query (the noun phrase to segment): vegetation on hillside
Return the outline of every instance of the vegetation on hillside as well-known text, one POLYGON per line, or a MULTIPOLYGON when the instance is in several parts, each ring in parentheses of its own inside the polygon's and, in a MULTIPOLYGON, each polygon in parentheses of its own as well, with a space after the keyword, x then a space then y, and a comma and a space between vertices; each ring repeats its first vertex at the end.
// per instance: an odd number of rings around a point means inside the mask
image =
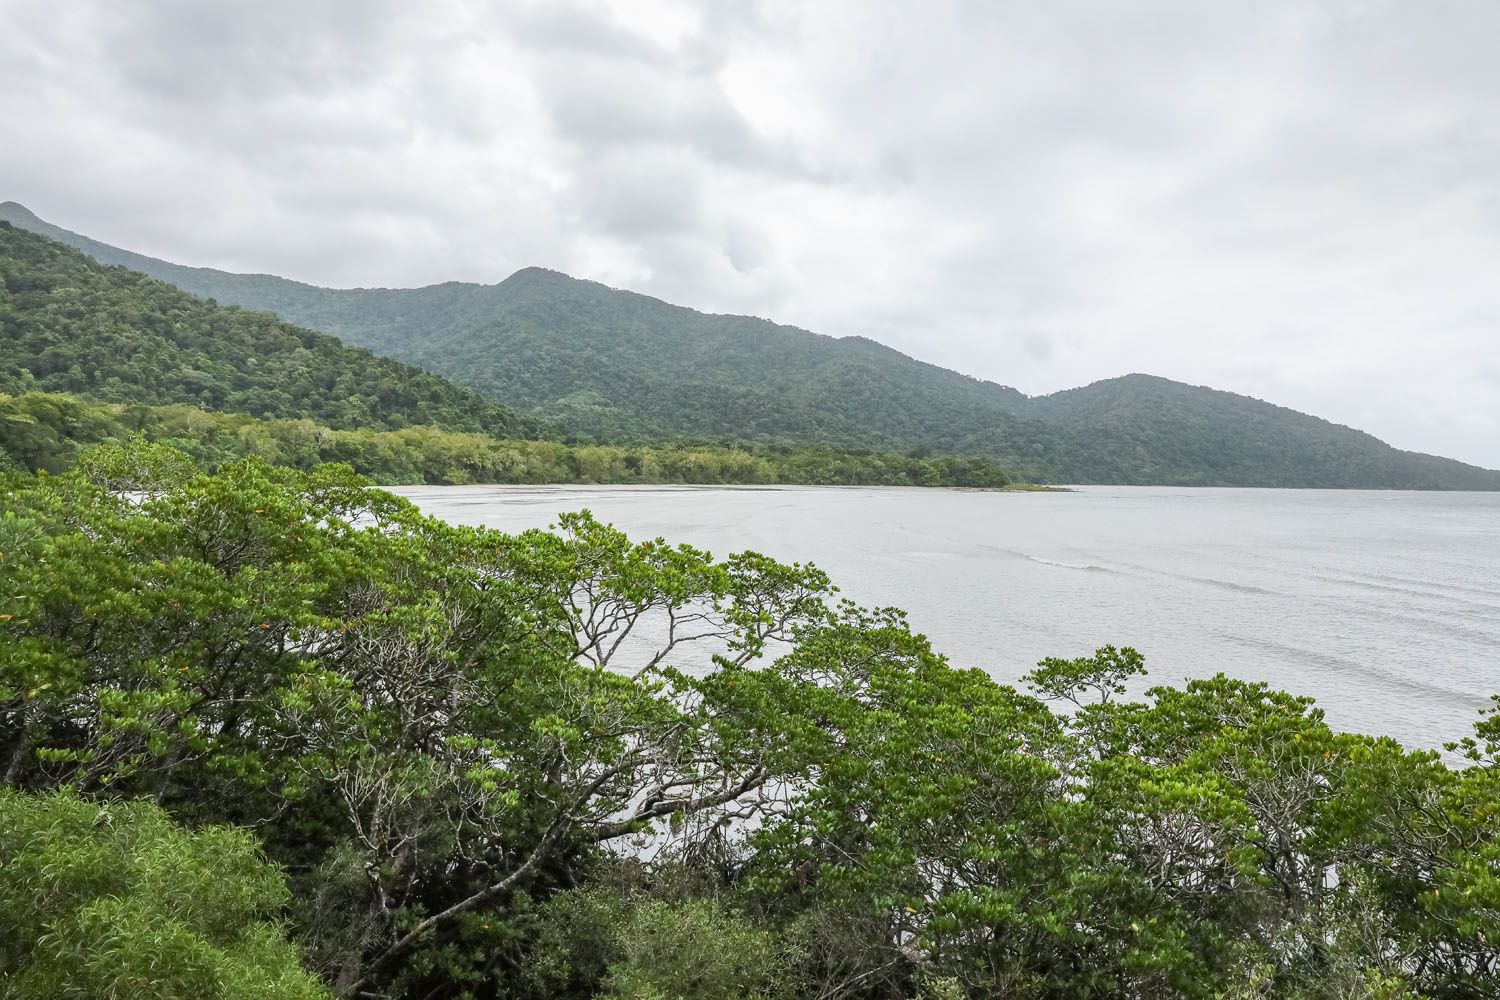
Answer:
MULTIPOLYGON (((1050 424, 1065 443, 1052 458, 1051 475, 1063 482, 1177 485, 1182 486, 1249 485, 1269 487, 1500 490, 1500 473, 1429 455, 1396 450, 1368 434, 1248 397, 1144 375, 1130 375, 1034 399, 1031 410, 1050 424)), ((994 454, 979 434, 964 443, 975 453, 994 454)))
POLYGON ((340 461, 381 483, 796 483, 829 485, 1004 486, 1009 479, 993 460, 958 456, 910 456, 789 446, 686 443, 611 447, 532 439, 538 424, 424 371, 339 344, 333 337, 286 325, 269 314, 223 308, 133 272, 92 262, 80 253, 0 220, 0 467, 58 472, 70 466, 80 446, 140 434, 178 447, 209 469, 248 456, 303 469, 340 461))
POLYGON ((1129 648, 1043 662, 1023 692, 947 662, 895 612, 850 605, 819 570, 746 553, 720 557, 660 540, 634 541, 583 513, 561 516, 556 530, 511 535, 439 523, 333 465, 305 473, 247 460, 206 476, 171 449, 136 443, 94 451, 62 477, 9 477, 0 488, 0 774, 0 975, 6 983, 53 985, 66 967, 89 996, 307 996, 279 940, 283 933, 333 996, 422 998, 860 998, 1489 1000, 1500 966, 1500 718, 1481 718, 1461 769, 1387 739, 1332 732, 1310 701, 1223 676, 1134 695, 1143 660, 1129 648))
POLYGON ((995 488, 1007 486, 1010 478, 992 460, 959 456, 918 456, 770 446, 699 445, 620 446, 573 444, 543 440, 505 439, 427 426, 413 426, 390 431, 333 429, 308 420, 260 420, 244 414, 225 414, 191 407, 102 404, 63 394, 29 393, 15 398, 0 392, 0 470, 61 472, 69 469, 90 444, 139 438, 176 447, 208 470, 251 456, 271 464, 309 470, 326 463, 344 463, 380 484, 397 485, 592 483, 765 484, 995 488))
POLYGON ((0 216, 70 243, 110 263, 122 263, 221 301, 263 310, 417 364, 588 440, 629 443, 680 438, 787 443, 828 448, 985 455, 1020 477, 1043 482, 1347 488, 1500 489, 1500 473, 1392 448, 1365 433, 1246 397, 1144 376, 1128 376, 1038 398, 921 362, 863 338, 836 339, 750 317, 709 315, 550 271, 528 268, 495 285, 449 283, 416 289, 323 289, 267 275, 243 275, 175 265, 114 248, 46 224, 19 206, 7 204, 0 216))
POLYGON ((344 345, 331 336, 291 326, 272 315, 218 306, 138 273, 98 264, 76 250, 0 221, 0 392, 44 391, 78 393, 109 402, 158 404, 177 403, 268 418, 307 418, 335 428, 391 429, 420 424, 506 436, 534 436, 536 423, 423 370, 344 345))

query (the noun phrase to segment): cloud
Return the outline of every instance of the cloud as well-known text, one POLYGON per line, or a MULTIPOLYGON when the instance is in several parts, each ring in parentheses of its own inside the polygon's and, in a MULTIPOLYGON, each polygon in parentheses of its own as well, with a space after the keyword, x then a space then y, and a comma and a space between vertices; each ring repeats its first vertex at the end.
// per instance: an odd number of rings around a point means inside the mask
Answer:
POLYGON ((1500 241, 1499 7, 1484 0, 1336 0, 1211 6, 1184 0, 929 3, 651 0, 409 4, 331 0, 237 4, 60 5, 0 0, 0 79, 6 80, 0 191, 66 227, 165 258, 339 285, 411 285, 450 279, 493 281, 524 265, 545 265, 714 311, 745 311, 837 335, 866 335, 925 359, 1037 393, 1137 370, 1245 392, 1370 430, 1396 444, 1500 467, 1500 389, 1496 382, 1500 241))

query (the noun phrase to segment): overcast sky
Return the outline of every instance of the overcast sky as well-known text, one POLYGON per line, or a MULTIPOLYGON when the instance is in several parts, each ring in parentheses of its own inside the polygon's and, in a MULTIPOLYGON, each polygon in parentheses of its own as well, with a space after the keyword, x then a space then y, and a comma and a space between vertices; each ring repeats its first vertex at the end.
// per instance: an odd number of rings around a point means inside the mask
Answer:
POLYGON ((1500 468, 1500 9, 1497 0, 1123 0, 988 2, 398 2, 394 0, 92 3, 0 0, 0 194, 69 229, 176 262, 285 275, 325 285, 415 285, 451 279, 491 282, 538 264, 711 311, 751 313, 835 335, 863 334, 924 359, 1038 394, 1136 370, 1247 393, 1369 430, 1395 444, 1500 468))

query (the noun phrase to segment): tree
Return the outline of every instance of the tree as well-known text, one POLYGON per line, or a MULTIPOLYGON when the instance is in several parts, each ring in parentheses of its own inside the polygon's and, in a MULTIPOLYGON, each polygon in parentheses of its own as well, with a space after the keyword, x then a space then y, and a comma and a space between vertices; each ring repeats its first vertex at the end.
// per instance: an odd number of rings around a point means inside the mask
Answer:
MULTIPOLYGON (((1310 700, 1223 676, 1131 694, 1145 661, 1129 647, 1043 662, 1031 678, 1036 692, 1071 712, 948 662, 895 611, 843 603, 820 570, 744 552, 724 557, 657 539, 636 541, 582 511, 518 536, 442 524, 336 465, 303 472, 247 460, 206 475, 163 446, 132 440, 83 457, 67 475, 0 479, 0 757, 11 825, 0 833, 15 974, 46 997, 66 973, 47 942, 83 952, 107 915, 123 940, 161 928, 165 990, 224 966, 281 906, 312 970, 342 996, 525 998, 766 994, 853 1000, 1006 995, 1022 1000, 1264 997, 1291 1000, 1488 1000, 1500 965, 1499 721, 1491 713, 1457 750, 1465 768, 1385 739, 1332 731, 1310 700), (250 864, 253 846, 246 829, 290 875, 289 899, 250 864), (222 890, 232 926, 213 923, 202 899, 222 890), (187 889, 156 877, 178 850, 187 889)), ((102 945, 80 965, 96 993, 131 986, 133 952, 102 945)), ((254 944, 271 968, 281 946, 254 944)))
POLYGON ((0 880, 0 996, 36 998, 106 997, 145 1000, 317 1000, 330 994, 299 965, 298 955, 275 920, 289 897, 284 881, 246 832, 217 826, 189 832, 175 826, 160 808, 143 801, 86 802, 64 792, 35 797, 0 787, 0 857, 6 876, 0 880))
POLYGON ((745 553, 718 563, 705 552, 655 541, 636 544, 584 513, 563 518, 564 535, 535 531, 517 537, 441 524, 333 466, 306 475, 248 460, 216 476, 158 477, 143 496, 109 491, 144 466, 117 449, 85 463, 78 474, 10 488, 11 540, 0 570, 8 643, 0 649, 0 697, 10 781, 148 796, 198 820, 254 825, 275 852, 295 852, 304 875, 298 893, 319 904, 302 911, 312 959, 347 994, 396 971, 398 960, 464 929, 466 919, 612 841, 709 810, 751 809, 768 780, 764 745, 714 724, 718 706, 704 695, 683 657, 743 665, 822 614, 829 585, 823 574, 745 553))

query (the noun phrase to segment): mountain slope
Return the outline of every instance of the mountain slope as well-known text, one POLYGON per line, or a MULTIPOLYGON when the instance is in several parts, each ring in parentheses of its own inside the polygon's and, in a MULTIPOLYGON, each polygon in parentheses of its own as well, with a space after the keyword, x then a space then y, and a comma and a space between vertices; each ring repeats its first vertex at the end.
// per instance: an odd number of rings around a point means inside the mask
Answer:
POLYGON ((266 274, 241 274, 171 263, 106 244, 46 222, 15 201, 0 202, 0 220, 76 248, 100 263, 132 269, 221 304, 273 312, 290 323, 330 333, 352 343, 389 354, 391 346, 420 334, 426 329, 458 325, 493 308, 496 287, 453 282, 417 289, 328 289, 266 274))
POLYGON ((1323 488, 1386 485, 1409 489, 1500 489, 1500 473, 1429 455, 1398 450, 1363 432, 1250 397, 1136 373, 1033 399, 1030 410, 1075 443, 1059 474, 1095 477, 1100 481, 1195 485, 1201 482, 1323 488))
POLYGON ((0 392, 36 390, 79 393, 102 401, 145 404, 182 403, 270 418, 308 417, 335 428, 396 428, 419 424, 508 436, 534 435, 536 422, 418 368, 345 345, 329 335, 291 326, 274 315, 220 307, 139 273, 101 265, 80 252, 0 220, 0 392))
POLYGON ((582 435, 608 440, 674 438, 786 441, 842 447, 982 454, 998 460, 1021 477, 1051 482, 1355 488, 1500 489, 1500 474, 1446 459, 1399 451, 1366 434, 1252 398, 1145 376, 1129 376, 1037 398, 925 363, 861 337, 837 339, 751 317, 711 315, 543 269, 527 268, 494 285, 451 283, 416 289, 323 289, 280 278, 183 267, 123 251, 49 225, 14 203, 4 204, 0 216, 75 245, 104 261, 132 266, 198 294, 263 310, 408 361, 582 435))
POLYGON ((267 275, 245 275, 173 264, 109 246, 44 222, 15 202, 0 204, 0 218, 79 248, 104 263, 126 266, 219 302, 275 312, 287 321, 334 334, 348 342, 408 360, 582 434, 611 439, 675 437, 795 440, 876 447, 954 449, 964 430, 1017 420, 1011 411, 1027 402, 1018 391, 931 366, 864 338, 836 339, 750 317, 706 314, 539 268, 523 269, 496 286, 450 282, 418 289, 325 289, 267 275))

